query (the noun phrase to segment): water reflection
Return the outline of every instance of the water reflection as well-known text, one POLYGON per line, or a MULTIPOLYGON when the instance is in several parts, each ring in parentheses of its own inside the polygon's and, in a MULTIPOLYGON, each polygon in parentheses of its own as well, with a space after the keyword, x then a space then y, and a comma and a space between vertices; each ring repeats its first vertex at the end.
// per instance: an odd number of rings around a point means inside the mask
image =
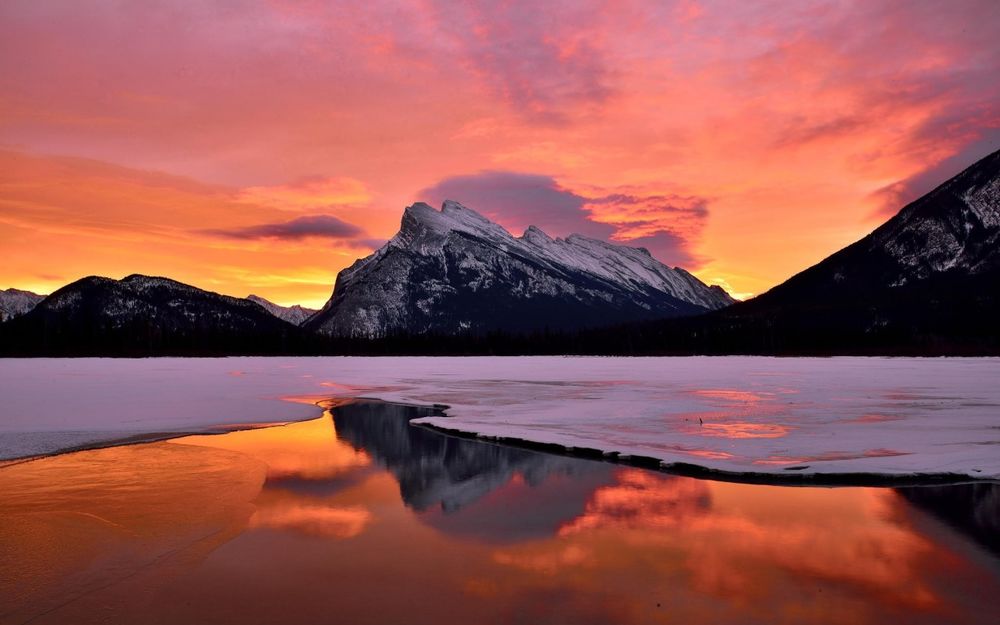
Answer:
POLYGON ((333 410, 338 439, 369 455, 393 474, 398 482, 402 501, 419 513, 420 520, 449 533, 470 536, 489 541, 504 542, 553 535, 563 523, 581 513, 589 495, 594 489, 613 481, 613 468, 608 464, 588 462, 443 435, 428 429, 411 426, 409 420, 432 412, 406 406, 368 402, 343 405, 333 410))
POLYGON ((775 487, 713 482, 457 439, 408 425, 414 409, 375 402, 336 407, 320 419, 281 427, 70 454, 0 469, 0 622, 247 623, 339 621, 357 623, 470 621, 475 623, 810 622, 991 622, 1000 604, 1000 566, 996 557, 966 535, 996 548, 999 494, 997 484, 900 489, 775 487))
POLYGON ((1000 554, 1000 485, 989 483, 976 483, 944 487, 939 486, 900 488, 896 491, 917 507, 930 513, 977 540, 995 554, 1000 554))
POLYGON ((784 395, 794 395, 795 391, 781 388, 774 392, 752 391, 733 389, 696 389, 689 393, 707 401, 712 409, 672 414, 670 420, 677 431, 695 435, 734 439, 765 438, 783 438, 796 428, 793 424, 780 422, 788 419, 792 404, 784 395))

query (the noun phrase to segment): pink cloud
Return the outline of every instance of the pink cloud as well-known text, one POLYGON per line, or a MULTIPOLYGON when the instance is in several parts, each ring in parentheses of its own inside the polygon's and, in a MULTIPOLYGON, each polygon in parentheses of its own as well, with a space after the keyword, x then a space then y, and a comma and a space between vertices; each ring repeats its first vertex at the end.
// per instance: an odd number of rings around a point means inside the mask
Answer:
POLYGON ((552 236, 578 234, 637 247, 645 247, 664 262, 693 267, 701 262, 691 249, 708 215, 707 200, 703 198, 672 195, 642 193, 630 188, 627 192, 589 187, 586 196, 562 186, 552 176, 502 171, 486 171, 475 174, 449 177, 419 192, 416 197, 438 205, 446 199, 459 201, 497 221, 516 234, 533 224, 552 236))
POLYGON ((263 204, 290 211, 307 211, 337 207, 364 206, 371 201, 372 195, 361 181, 345 177, 333 177, 312 176, 284 185, 248 187, 241 190, 238 197, 240 201, 263 204))
POLYGON ((594 222, 584 207, 588 199, 561 186, 552 176, 504 171, 485 171, 480 173, 448 177, 417 193, 418 199, 425 199, 436 205, 447 199, 459 201, 499 222, 516 234, 534 224, 553 236, 566 236, 573 233, 599 238, 609 238, 614 232, 614 226, 594 222))
POLYGON ((609 65, 602 48, 601 33, 598 28, 605 8, 602 3, 563 1, 547 4, 545 12, 531 4, 496 2, 454 2, 450 0, 437 0, 431 3, 437 26, 443 35, 455 42, 464 61, 495 93, 531 122, 566 123, 572 111, 605 103, 614 93, 609 65))
POLYGON ((228 229, 212 229, 199 231, 207 235, 238 240, 274 239, 279 240, 300 240, 310 238, 326 238, 367 248, 377 245, 374 241, 362 238, 365 232, 358 227, 330 215, 308 215, 281 222, 267 223, 228 229))

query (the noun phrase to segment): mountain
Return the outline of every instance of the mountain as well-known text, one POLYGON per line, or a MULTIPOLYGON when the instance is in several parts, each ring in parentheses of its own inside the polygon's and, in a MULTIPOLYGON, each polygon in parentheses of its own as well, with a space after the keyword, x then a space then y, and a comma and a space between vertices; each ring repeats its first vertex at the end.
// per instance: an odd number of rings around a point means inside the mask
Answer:
POLYGON ((420 202, 405 208, 399 232, 379 250, 339 273, 332 297, 321 310, 304 324, 306 328, 328 336, 375 338, 403 334, 480 334, 493 331, 523 332, 547 329, 562 331, 639 320, 699 314, 726 306, 735 301, 718 286, 709 287, 681 268, 671 268, 654 259, 646 249, 616 245, 578 235, 555 239, 533 226, 517 239, 499 225, 457 202, 446 201, 440 211, 420 202))
POLYGON ((167 279, 133 275, 120 281, 92 276, 63 287, 20 316, 0 324, 0 354, 98 355, 324 353, 399 353, 776 354, 1000 354, 1000 151, 989 155, 908 206, 869 235, 752 300, 736 303, 719 287, 709 287, 681 269, 664 266, 645 251, 573 235, 555 240, 533 226, 519 238, 461 204, 446 201, 440 212, 421 202, 405 209, 399 232, 385 246, 341 272, 330 301, 298 327, 275 317, 258 302, 208 292, 167 279))
POLYGON ((927 194, 903 208, 899 213, 866 237, 801 273, 756 299, 753 306, 771 305, 792 299, 814 301, 829 299, 838 291, 876 293, 887 293, 896 288, 943 276, 958 277, 986 275, 1000 268, 1000 150, 981 160, 927 194))
POLYGON ((249 295, 246 299, 259 305, 276 317, 294 325, 300 325, 307 319, 316 313, 317 310, 303 307, 299 305, 294 305, 289 307, 281 306, 256 295, 249 295))
POLYGON ((4 322, 27 313, 46 297, 32 292, 10 288, 5 290, 0 290, 0 322, 4 322))
POLYGON ((600 352, 627 342, 637 351, 692 353, 911 353, 915 354, 996 353, 1000 350, 1000 177, 1000 151, 992 153, 904 208, 872 233, 758 297, 697 319, 646 325, 595 334, 580 341, 600 352))
POLYGON ((131 275, 121 280, 99 277, 87 277, 61 288, 44 299, 28 313, 0 326, 0 351, 13 354, 84 355, 248 354, 285 352, 297 345, 301 334, 298 328, 273 316, 256 303, 206 291, 165 278, 131 275))

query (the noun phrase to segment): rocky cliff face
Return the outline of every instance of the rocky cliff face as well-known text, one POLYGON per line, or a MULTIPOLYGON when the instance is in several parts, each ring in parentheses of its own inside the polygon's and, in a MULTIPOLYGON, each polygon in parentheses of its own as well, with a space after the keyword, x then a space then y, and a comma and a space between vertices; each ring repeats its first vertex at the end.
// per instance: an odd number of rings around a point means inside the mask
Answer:
POLYGON ((482 333, 496 330, 509 331, 569 330, 638 320, 697 314, 729 305, 734 300, 718 286, 709 287, 681 268, 670 268, 653 258, 648 251, 573 235, 563 239, 550 237, 534 226, 516 238, 502 227, 457 202, 446 201, 440 211, 420 202, 405 209, 399 232, 383 247, 339 274, 332 298, 305 326, 331 336, 379 337, 402 333, 482 333))

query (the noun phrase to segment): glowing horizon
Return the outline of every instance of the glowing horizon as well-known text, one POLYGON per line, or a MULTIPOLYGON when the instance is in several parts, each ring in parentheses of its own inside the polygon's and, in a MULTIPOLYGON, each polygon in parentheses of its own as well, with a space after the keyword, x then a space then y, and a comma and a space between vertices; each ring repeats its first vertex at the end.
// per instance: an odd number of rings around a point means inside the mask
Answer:
POLYGON ((896 210, 1000 146, 1000 5, 993 1, 935 2, 645 2, 634 0, 549 3, 544 14, 525 6, 484 2, 338 3, 259 0, 234 8, 222 3, 37 2, 14 0, 0 4, 0 239, 6 262, 0 270, 0 285, 46 293, 85 275, 157 274, 234 296, 259 295, 278 303, 320 307, 330 295, 336 274, 395 234, 404 205, 454 199, 493 218, 517 235, 530 223, 557 237, 574 232, 650 249, 656 257, 743 297, 762 292, 871 231, 896 210))

